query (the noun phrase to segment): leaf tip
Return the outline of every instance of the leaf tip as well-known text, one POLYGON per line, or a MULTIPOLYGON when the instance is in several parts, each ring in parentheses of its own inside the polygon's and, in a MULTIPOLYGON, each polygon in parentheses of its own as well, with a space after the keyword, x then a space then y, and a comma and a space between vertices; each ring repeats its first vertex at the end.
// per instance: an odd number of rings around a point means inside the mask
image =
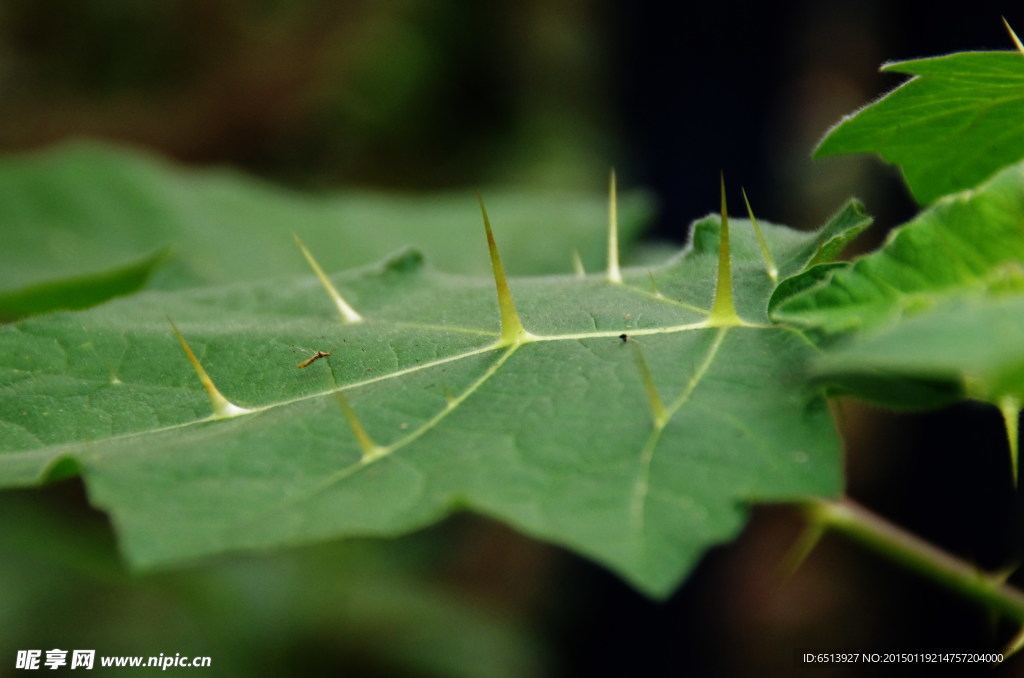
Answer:
POLYGON ((350 305, 344 299, 316 261, 312 254, 297 235, 293 233, 293 237, 297 245, 337 309, 343 321, 350 324, 360 323, 365 319, 350 305))

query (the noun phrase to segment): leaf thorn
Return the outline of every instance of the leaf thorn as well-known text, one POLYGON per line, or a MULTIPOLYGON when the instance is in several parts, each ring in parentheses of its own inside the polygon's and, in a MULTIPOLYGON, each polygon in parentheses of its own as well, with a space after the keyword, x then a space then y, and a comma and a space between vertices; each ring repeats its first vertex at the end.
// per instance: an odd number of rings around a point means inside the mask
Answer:
POLYGON ((1002 19, 1005 26, 1008 32, 1018 51, 1024 56, 1024 45, 1014 31, 1004 16, 1003 15, 1002 19))
POLYGON ((797 571, 819 542, 824 533, 824 526, 819 522, 813 520, 813 515, 811 521, 805 526, 798 539, 791 547, 778 565, 778 572, 781 578, 788 579, 797 571))
POLYGON ((501 330, 500 345, 516 344, 532 337, 524 328, 516 310, 500 256, 493 234, 482 196, 477 194, 483 218, 487 241, 498 298, 501 330))
POLYGON ((613 283, 621 283, 622 279, 619 261, 618 232, 616 175, 613 168, 610 173, 609 184, 609 215, 607 269, 606 278, 613 283))
POLYGON ((661 399, 652 375, 639 343, 635 341, 628 341, 627 335, 623 334, 619 338, 633 346, 634 358, 642 379, 656 429, 660 429, 664 427, 670 417, 661 399))
POLYGON ((1004 661, 1019 652, 1024 646, 1024 626, 1017 633, 1004 647, 1002 652, 1004 661))
POLYGON ((660 292, 655 281, 655 279, 652 272, 649 269, 648 273, 654 296, 659 299, 664 298, 660 292))
POLYGON ((252 410, 235 405, 225 398, 217 388, 181 333, 171 319, 167 317, 168 322, 181 345, 193 369, 196 373, 209 398, 213 411, 212 418, 216 419, 227 418, 252 412, 252 410))
POLYGON ((586 272, 578 250, 573 249, 571 255, 574 274, 578 278, 585 278, 586 272))
POLYGON ((752 223, 765 263, 766 271, 773 283, 776 283, 778 278, 778 269, 774 259, 752 210, 752 209, 744 187, 740 187, 748 215, 752 223))
POLYGON ((720 173, 721 208, 721 223, 719 245, 718 273, 714 301, 708 320, 708 326, 726 326, 741 325, 742 321, 738 316, 734 304, 730 256, 730 237, 724 177, 724 173, 720 173))
POLYGON ((292 234, 297 245, 338 310, 343 322, 352 324, 362 322, 363 318, 354 308, 347 303, 324 272, 308 249, 297 235, 292 234))
POLYGON ((371 462, 386 453, 386 448, 377 445, 367 434, 358 417, 345 395, 340 389, 335 389, 333 394, 355 436, 361 451, 363 462, 371 462))
POLYGON ((1016 396, 1004 396, 997 402, 1004 421, 1009 446, 1013 486, 1017 487, 1018 477, 1019 425, 1019 418, 1022 403, 1016 396))

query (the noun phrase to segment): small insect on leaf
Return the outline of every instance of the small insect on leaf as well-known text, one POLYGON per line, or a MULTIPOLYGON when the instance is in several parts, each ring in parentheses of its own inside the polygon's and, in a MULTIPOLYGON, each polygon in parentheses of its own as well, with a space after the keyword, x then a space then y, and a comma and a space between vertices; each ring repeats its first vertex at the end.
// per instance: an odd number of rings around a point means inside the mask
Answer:
POLYGON ((619 335, 619 339, 624 343, 628 341, 628 335, 625 333, 619 335))
POLYGON ((298 363, 296 367, 300 369, 307 367, 317 360, 321 358, 327 357, 333 355, 329 352, 317 351, 314 355, 298 363))

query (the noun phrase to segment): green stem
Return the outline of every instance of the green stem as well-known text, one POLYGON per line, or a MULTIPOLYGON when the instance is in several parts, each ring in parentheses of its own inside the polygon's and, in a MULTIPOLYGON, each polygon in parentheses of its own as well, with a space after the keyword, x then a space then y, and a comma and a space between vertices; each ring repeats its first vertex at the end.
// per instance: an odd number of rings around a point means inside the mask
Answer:
POLYGON ((850 500, 845 498, 837 501, 813 500, 804 505, 813 523, 840 532, 891 560, 919 573, 962 595, 1024 624, 1024 592, 1004 583, 1001 577, 985 573, 970 563, 955 557, 914 535, 890 523, 850 500))

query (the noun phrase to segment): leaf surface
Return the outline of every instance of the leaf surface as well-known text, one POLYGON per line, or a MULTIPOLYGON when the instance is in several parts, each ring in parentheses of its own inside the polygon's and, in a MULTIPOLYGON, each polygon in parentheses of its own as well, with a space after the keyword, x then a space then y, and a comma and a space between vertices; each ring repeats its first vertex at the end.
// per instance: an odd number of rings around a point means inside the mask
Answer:
POLYGON ((845 118, 827 134, 816 150, 816 156, 856 153, 876 153, 888 162, 900 166, 907 184, 919 204, 931 204, 942 196, 973 187, 1004 167, 1024 158, 1024 56, 1017 52, 966 52, 931 58, 886 64, 882 70, 915 76, 876 102, 845 118))
MULTIPOLYGON (((709 546, 731 539, 743 525, 747 503, 840 493, 840 451, 824 400, 803 375, 815 350, 798 330, 769 324, 766 307, 773 288, 749 221, 732 223, 732 274, 741 326, 711 326, 708 322, 717 273, 720 222, 711 216, 695 224, 692 247, 659 268, 625 270, 622 285, 599 276, 515 278, 510 288, 528 337, 522 342, 501 343, 493 279, 440 274, 410 250, 379 265, 333 276, 333 281, 366 321, 343 325, 316 279, 304 277, 189 290, 150 290, 85 312, 49 314, 0 328, 0 483, 18 487, 81 472, 93 502, 111 513, 127 558, 138 566, 164 565, 236 549, 267 549, 343 536, 401 534, 465 508, 506 521, 525 533, 559 543, 606 564, 652 595, 667 595, 709 546), (171 316, 222 393, 249 413, 217 420, 164 316, 171 316), (668 416, 658 425, 635 354, 639 350, 668 416), (376 447, 367 456, 345 416, 349 408, 376 447), (295 365, 315 350, 332 353, 302 370, 295 365)), ((763 224, 766 238, 783 275, 795 275, 815 260, 822 243, 867 223, 853 204, 816 234, 763 224)))

